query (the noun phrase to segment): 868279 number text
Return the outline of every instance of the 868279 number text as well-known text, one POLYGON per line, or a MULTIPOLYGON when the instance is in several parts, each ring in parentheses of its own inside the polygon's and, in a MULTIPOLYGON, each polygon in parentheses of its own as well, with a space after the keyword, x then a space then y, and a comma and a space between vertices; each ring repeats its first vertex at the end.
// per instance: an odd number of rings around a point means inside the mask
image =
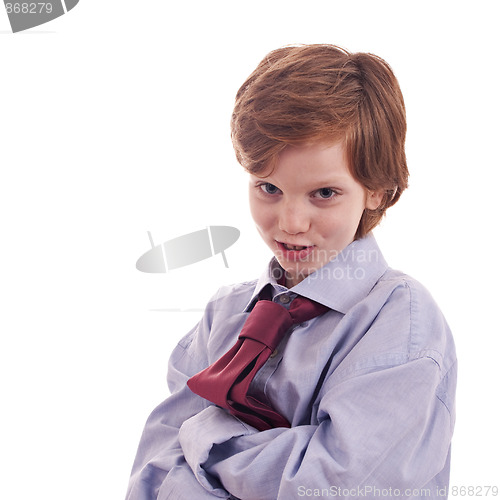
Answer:
POLYGON ((6 9, 8 14, 14 13, 15 14, 38 14, 45 13, 50 14, 53 9, 52 3, 30 2, 16 2, 12 3, 5 3, 6 9))

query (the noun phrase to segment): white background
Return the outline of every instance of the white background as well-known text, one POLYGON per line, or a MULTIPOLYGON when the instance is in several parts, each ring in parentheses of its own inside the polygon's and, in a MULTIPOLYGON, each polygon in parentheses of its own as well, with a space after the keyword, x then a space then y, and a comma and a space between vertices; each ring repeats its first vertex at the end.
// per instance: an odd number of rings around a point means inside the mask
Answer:
POLYGON ((416 277, 430 289, 453 328, 460 362, 457 423, 453 446, 452 485, 500 485, 498 466, 498 320, 498 219, 498 48, 496 2, 400 1, 251 1, 178 2, 114 0, 100 1, 82 0, 68 15, 29 31, 12 35, 5 10, 0 9, 0 255, 1 411, 0 415, 1 497, 9 500, 42 498, 80 500, 123 499, 140 434, 149 412, 168 394, 165 379, 168 357, 175 343, 196 323, 206 302, 220 285, 258 277, 270 255, 254 229, 246 207, 246 176, 233 157, 228 125, 235 92, 266 52, 289 43, 334 43, 355 51, 370 51, 386 59, 393 66, 405 95, 409 125, 407 149, 412 185, 375 233, 389 264, 416 277), (148 229, 157 243, 211 225, 230 225, 241 230, 240 240, 227 251, 228 270, 219 256, 161 275, 145 275, 134 268, 137 258, 149 248, 148 229))

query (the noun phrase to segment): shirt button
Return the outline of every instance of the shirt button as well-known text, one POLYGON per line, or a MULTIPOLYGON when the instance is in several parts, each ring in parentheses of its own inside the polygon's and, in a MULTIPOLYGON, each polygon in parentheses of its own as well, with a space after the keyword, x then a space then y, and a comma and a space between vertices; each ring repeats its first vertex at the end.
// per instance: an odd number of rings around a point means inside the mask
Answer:
POLYGON ((287 295, 283 295, 279 297, 280 302, 284 304, 286 304, 290 302, 290 297, 287 295))
POLYGON ((278 354, 278 349, 275 349, 270 355, 270 356, 268 357, 273 358, 278 354))

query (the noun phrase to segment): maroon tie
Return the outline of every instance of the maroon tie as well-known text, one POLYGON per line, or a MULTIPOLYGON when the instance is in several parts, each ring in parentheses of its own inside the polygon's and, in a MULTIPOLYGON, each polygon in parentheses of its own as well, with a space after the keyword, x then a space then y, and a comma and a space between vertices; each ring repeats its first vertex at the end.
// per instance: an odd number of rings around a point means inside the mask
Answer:
POLYGON ((288 311, 283 305, 267 300, 258 300, 247 319, 234 346, 214 363, 188 380, 187 384, 192 391, 217 405, 228 409, 232 414, 261 431, 276 427, 290 427, 290 423, 270 406, 248 395, 249 386, 255 375, 277 347, 286 333, 293 324, 307 321, 327 311, 329 307, 299 296, 292 301, 288 311))

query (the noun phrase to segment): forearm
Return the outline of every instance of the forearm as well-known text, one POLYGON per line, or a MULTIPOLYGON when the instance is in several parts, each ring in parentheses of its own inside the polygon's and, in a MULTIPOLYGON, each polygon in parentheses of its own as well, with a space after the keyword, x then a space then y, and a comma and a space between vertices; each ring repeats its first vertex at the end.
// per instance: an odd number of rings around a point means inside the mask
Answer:
POLYGON ((300 455, 315 430, 315 426, 304 426, 291 429, 277 428, 260 432, 231 415, 225 410, 212 406, 185 422, 180 429, 179 438, 186 459, 200 483, 209 485, 220 484, 237 498, 276 499, 285 470, 291 456, 300 455))
POLYGON ((317 428, 313 426, 301 426, 290 429, 283 428, 273 429, 248 436, 236 437, 220 445, 214 445, 209 458, 203 466, 207 473, 219 479, 226 489, 242 500, 246 499, 273 500, 280 498, 289 499, 297 495, 286 494, 288 479, 296 474, 301 465, 301 459, 304 455, 312 436, 317 428))

